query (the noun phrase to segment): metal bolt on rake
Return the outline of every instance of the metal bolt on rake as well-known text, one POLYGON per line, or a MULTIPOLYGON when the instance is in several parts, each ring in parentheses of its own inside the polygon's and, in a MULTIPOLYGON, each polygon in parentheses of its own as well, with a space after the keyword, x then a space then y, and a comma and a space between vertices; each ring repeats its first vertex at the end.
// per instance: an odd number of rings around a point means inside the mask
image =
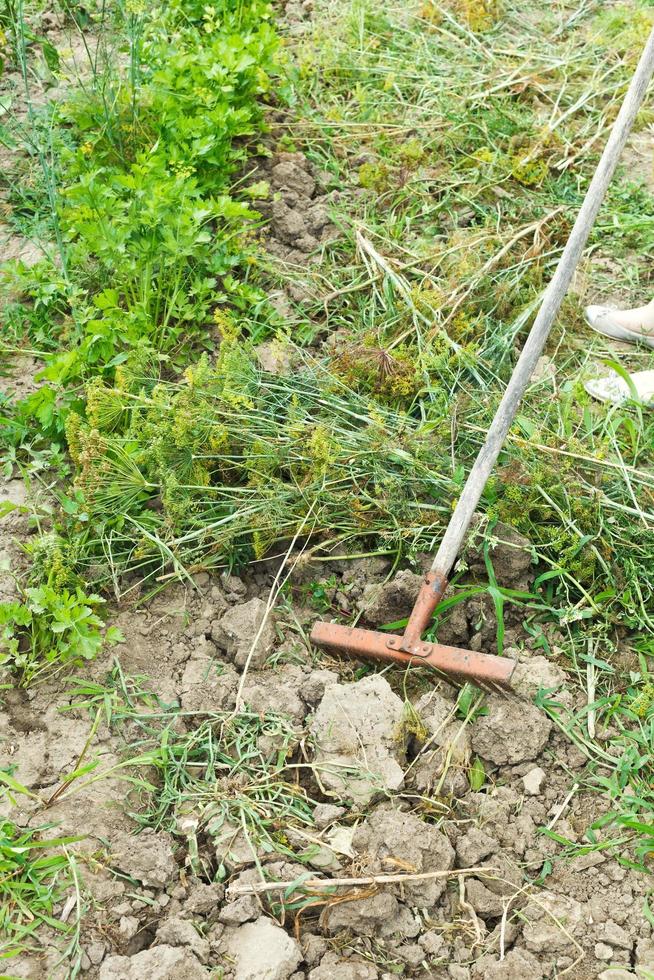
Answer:
POLYGON ((501 450, 520 402, 564 298, 644 96, 654 68, 654 29, 648 39, 596 170, 552 279, 544 294, 539 310, 490 427, 486 439, 472 468, 430 570, 426 576, 403 635, 399 636, 323 622, 314 625, 311 635, 314 644, 350 655, 406 664, 423 663, 460 682, 471 681, 485 689, 498 691, 509 690, 515 662, 506 658, 422 641, 422 636, 447 587, 449 574, 456 560, 485 485, 501 450))

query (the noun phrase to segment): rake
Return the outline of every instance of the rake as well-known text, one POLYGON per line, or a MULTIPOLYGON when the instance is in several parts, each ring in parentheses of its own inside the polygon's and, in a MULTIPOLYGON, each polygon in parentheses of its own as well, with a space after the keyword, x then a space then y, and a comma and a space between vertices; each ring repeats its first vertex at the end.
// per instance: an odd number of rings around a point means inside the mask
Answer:
POLYGON ((422 636, 446 590, 450 573, 455 563, 484 488, 498 457, 530 379, 566 293, 644 96, 654 68, 654 29, 647 41, 602 155, 554 274, 545 292, 538 312, 487 434, 485 441, 472 468, 430 569, 426 575, 402 636, 323 622, 314 625, 310 638, 315 645, 350 655, 403 664, 423 663, 458 682, 471 681, 484 689, 500 692, 509 689, 516 662, 499 656, 423 641, 422 636))

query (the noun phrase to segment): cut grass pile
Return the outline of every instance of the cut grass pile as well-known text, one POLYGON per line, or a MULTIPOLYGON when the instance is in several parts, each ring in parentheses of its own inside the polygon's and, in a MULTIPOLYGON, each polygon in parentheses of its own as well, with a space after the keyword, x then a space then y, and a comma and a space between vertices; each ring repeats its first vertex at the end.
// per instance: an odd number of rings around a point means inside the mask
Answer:
POLYGON ((177 383, 146 381, 121 371, 122 388, 94 386, 87 404, 87 420, 69 417, 69 444, 78 467, 77 500, 81 544, 79 558, 96 564, 103 555, 116 579, 131 570, 144 577, 216 567, 239 567, 246 561, 269 554, 282 541, 301 534, 318 540, 317 548, 326 553, 370 545, 398 556, 431 547, 438 528, 446 518, 458 484, 434 464, 440 439, 434 427, 356 395, 320 364, 295 351, 298 361, 290 378, 263 373, 243 340, 224 341, 216 369, 201 363, 177 383))
MULTIPOLYGON (((383 551, 400 560, 432 549, 448 519, 464 475, 460 467, 452 468, 449 415, 426 406, 422 420, 352 393, 324 364, 301 358, 287 377, 262 373, 244 340, 224 340, 216 368, 200 363, 182 382, 166 383, 120 371, 120 388, 94 384, 88 395, 86 421, 71 414, 68 425, 69 445, 79 471, 69 511, 77 507, 79 559, 95 566, 104 555, 119 591, 122 573, 136 571, 143 578, 228 566, 261 557, 299 533, 316 538, 315 553, 338 555, 349 548, 383 551)), ((649 621, 654 587, 654 539, 641 531, 652 516, 649 499, 654 481, 638 464, 649 459, 652 426, 642 418, 643 432, 634 445, 635 425, 627 414, 584 412, 573 437, 580 453, 575 457, 560 430, 563 413, 574 411, 571 397, 562 396, 533 439, 517 437, 483 496, 488 516, 508 522, 530 537, 546 567, 538 583, 557 606, 556 596, 565 599, 560 617, 636 626, 649 621)), ((484 426, 462 421, 471 454, 484 426)))

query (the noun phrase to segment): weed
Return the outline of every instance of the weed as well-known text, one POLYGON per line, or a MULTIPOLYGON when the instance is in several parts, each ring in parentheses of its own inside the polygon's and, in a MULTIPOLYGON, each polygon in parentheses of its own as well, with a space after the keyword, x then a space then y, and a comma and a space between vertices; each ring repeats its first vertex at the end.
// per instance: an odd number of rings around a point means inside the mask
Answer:
POLYGON ((453 5, 455 13, 459 15, 472 30, 477 32, 487 30, 495 25, 501 14, 501 5, 500 0, 456 0, 453 5))
MULTIPOLYGON (((25 830, 8 820, 0 823, 0 931, 3 937, 0 943, 0 958, 10 959, 22 952, 37 948, 36 933, 44 925, 64 935, 72 933, 76 928, 65 923, 57 913, 57 908, 67 894, 72 891, 76 881, 74 858, 66 846, 81 839, 77 837, 42 837, 53 828, 51 824, 25 830)), ((71 967, 75 960, 74 955, 70 960, 71 967)), ((77 958, 81 955, 78 947, 77 958)))
POLYGON ((327 580, 315 581, 310 582, 303 586, 302 590, 312 608, 319 612, 324 613, 332 608, 333 597, 337 582, 336 576, 332 575, 327 580))
POLYGON ((405 700, 402 718, 398 730, 395 734, 396 741, 400 744, 405 744, 414 738, 419 747, 423 745, 427 742, 430 732, 420 715, 413 705, 409 700, 405 700))
POLYGON ((25 686, 42 677, 95 658, 104 644, 115 644, 123 639, 117 627, 110 627, 104 632, 105 623, 95 611, 105 603, 99 595, 86 593, 79 585, 73 588, 62 587, 58 582, 61 565, 55 558, 48 581, 36 587, 22 588, 18 599, 0 603, 0 666, 7 668, 16 675, 19 685, 25 686))
POLYGON ((406 345, 395 346, 392 351, 378 346, 374 337, 370 335, 364 338, 362 343, 346 347, 335 360, 333 370, 341 376, 348 386, 358 391, 376 396, 380 401, 392 404, 410 403, 421 390, 423 386, 423 379, 416 363, 415 353, 406 345))
POLYGON ((96 718, 101 711, 110 727, 126 737, 123 768, 129 768, 134 792, 131 804, 139 803, 131 814, 140 825, 166 829, 187 839, 194 872, 210 878, 225 878, 225 867, 206 857, 205 842, 214 840, 226 859, 239 836, 257 853, 277 853, 302 859, 287 838, 292 829, 312 826, 311 801, 294 775, 299 767, 292 759, 302 735, 287 718, 274 712, 255 713, 250 711, 189 713, 163 704, 143 685, 143 679, 126 677, 117 665, 104 685, 78 681, 72 693, 76 710, 86 709, 96 718), (148 774, 154 769, 158 777, 154 782, 148 774))
MULTIPOLYGON (((135 815, 139 822, 151 826, 168 828, 187 836, 203 833, 220 841, 227 840, 226 853, 231 850, 231 842, 242 833, 255 850, 296 856, 293 849, 288 846, 286 832, 295 825, 312 825, 310 806, 303 790, 286 780, 284 770, 297 738, 292 726, 282 718, 271 713, 261 716, 243 712, 232 716, 214 717, 202 722, 187 735, 178 735, 172 723, 158 735, 156 745, 149 750, 146 743, 139 744, 144 762, 154 767, 161 781, 161 789, 156 791, 149 807, 135 815)), ((218 866, 217 879, 225 877, 225 868, 218 866)))
POLYGON ((128 14, 132 60, 128 77, 94 75, 94 85, 81 85, 52 122, 49 131, 57 134, 65 123, 67 136, 53 147, 54 165, 48 164, 47 179, 56 185, 51 203, 60 236, 59 260, 46 258, 29 269, 20 264, 5 268, 7 288, 13 295, 13 333, 40 347, 47 359, 43 379, 56 388, 103 371, 111 375, 126 351, 144 340, 161 350, 176 351, 201 338, 216 302, 229 302, 240 308, 261 303, 262 294, 237 278, 237 269, 252 251, 246 228, 259 218, 246 203, 229 196, 229 177, 245 157, 244 141, 262 127, 257 98, 267 91, 277 45, 267 4, 261 0, 245 3, 223 0, 208 20, 205 12, 180 3, 168 4, 164 16, 139 14, 135 24, 128 14))

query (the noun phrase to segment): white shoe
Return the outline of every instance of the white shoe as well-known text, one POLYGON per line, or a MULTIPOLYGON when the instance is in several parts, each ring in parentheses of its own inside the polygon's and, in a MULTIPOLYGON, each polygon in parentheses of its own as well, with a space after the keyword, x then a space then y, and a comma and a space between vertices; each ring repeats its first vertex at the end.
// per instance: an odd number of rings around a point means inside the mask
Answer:
POLYGON ((601 401, 608 402, 618 405, 631 400, 645 406, 654 406, 654 370, 632 373, 629 377, 633 388, 631 388, 625 379, 615 372, 613 372, 605 377, 591 380, 584 383, 585 390, 593 397, 601 401))
POLYGON ((590 305, 585 311, 586 320, 595 331, 611 338, 630 343, 639 343, 654 348, 654 336, 631 330, 617 323, 613 315, 618 309, 614 306, 590 305))

